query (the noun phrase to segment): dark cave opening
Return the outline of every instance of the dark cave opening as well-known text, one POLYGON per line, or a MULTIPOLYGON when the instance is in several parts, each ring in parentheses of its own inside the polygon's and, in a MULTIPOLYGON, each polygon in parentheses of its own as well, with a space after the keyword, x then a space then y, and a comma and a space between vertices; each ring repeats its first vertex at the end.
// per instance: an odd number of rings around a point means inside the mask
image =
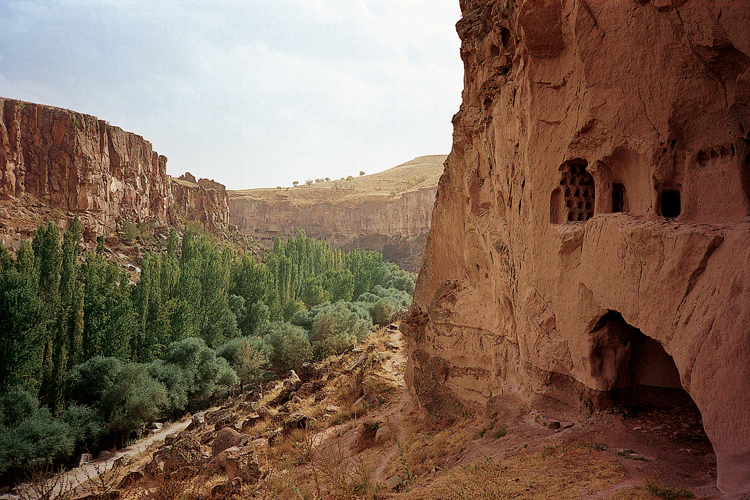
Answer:
POLYGON ((661 215, 665 217, 672 218, 679 216, 681 212, 681 198, 680 191, 675 189, 661 191, 660 200, 660 207, 661 215))
POLYGON ((648 427, 654 438, 666 439, 681 446, 697 447, 705 454, 713 454, 713 449, 704 431, 701 412, 687 391, 682 388, 679 371, 673 359, 659 342, 627 323, 618 311, 609 311, 597 322, 592 331, 593 347, 591 357, 592 375, 606 382, 610 390, 603 393, 603 409, 633 420, 634 431, 648 427))

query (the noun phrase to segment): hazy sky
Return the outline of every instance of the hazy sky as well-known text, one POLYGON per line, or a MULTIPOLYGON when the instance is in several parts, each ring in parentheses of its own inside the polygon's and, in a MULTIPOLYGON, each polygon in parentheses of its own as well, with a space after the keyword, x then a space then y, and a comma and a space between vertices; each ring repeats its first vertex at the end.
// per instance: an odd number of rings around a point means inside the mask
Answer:
POLYGON ((426 154, 447 154, 451 146, 451 117, 459 108, 463 74, 454 24, 460 19, 459 0, 43 0, 22 1, 0 0, 0 96, 72 109, 95 116, 148 139, 156 151, 168 157, 168 173, 176 176, 186 171, 224 183, 230 189, 287 186, 296 180, 374 173, 426 154))

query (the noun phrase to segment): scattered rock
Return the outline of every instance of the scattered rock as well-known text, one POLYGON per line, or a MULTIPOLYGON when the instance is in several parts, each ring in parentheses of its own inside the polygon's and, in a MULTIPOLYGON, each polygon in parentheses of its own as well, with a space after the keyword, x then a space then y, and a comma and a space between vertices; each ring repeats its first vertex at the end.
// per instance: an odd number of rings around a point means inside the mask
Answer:
POLYGON ((395 350, 399 350, 399 346, 393 342, 388 342, 385 344, 388 349, 395 350))
POLYGON ((128 456, 124 455, 114 460, 112 468, 119 468, 126 467, 130 466, 133 462, 133 459, 128 456))
POLYGON ((135 471, 131 471, 124 476, 120 482, 118 487, 122 489, 124 488, 128 488, 137 484, 144 480, 145 476, 144 472, 137 470, 133 470, 135 471))
POLYGON ((392 491, 397 490, 403 483, 403 478, 399 475, 394 475, 387 479, 385 484, 388 489, 392 491))
POLYGON ((309 363, 305 362, 302 366, 299 372, 299 377, 303 382, 307 382, 313 380, 321 379, 325 375, 327 370, 325 365, 321 363, 309 363))
POLYGON ((172 445, 178 439, 179 435, 178 433, 171 433, 165 437, 164 442, 165 445, 172 445))
POLYGON ((301 413, 295 412, 285 418, 282 425, 286 434, 296 429, 306 429, 308 425, 308 417, 301 413))
POLYGON ((244 446, 249 440, 249 436, 242 434, 231 428, 224 428, 219 430, 212 444, 212 456, 216 456, 223 451, 229 448, 237 446, 244 446))
POLYGON ((283 434, 282 429, 280 428, 269 433, 266 438, 269 446, 272 447, 276 445, 283 434))
POLYGON ((218 422, 228 419, 232 414, 232 410, 229 408, 221 408, 223 409, 216 410, 206 413, 205 418, 205 423, 210 425, 214 425, 218 422))
POLYGON ((395 437, 392 428, 388 425, 382 425, 378 427, 375 436, 375 442, 379 444, 391 441, 395 437))
POLYGON ((273 400, 269 402, 269 406, 275 407, 283 404, 287 402, 291 396, 293 392, 292 388, 288 388, 284 387, 280 392, 273 400))
POLYGON ((196 430, 201 428, 204 422, 204 417, 201 415, 194 415, 191 422, 185 429, 187 431, 191 431, 196 430))
POLYGON ((340 409, 340 407, 336 405, 330 404, 328 404, 325 408, 325 412, 330 413, 335 413, 339 411, 340 409))
POLYGON ((215 461, 221 468, 225 470, 230 481, 239 478, 248 483, 254 483, 261 477, 261 471, 254 452, 254 447, 248 446, 236 446, 223 451, 216 456, 215 461))
POLYGON ((112 454, 113 453, 107 450, 102 450, 99 454, 98 459, 102 460, 106 460, 110 458, 111 458, 112 454))
POLYGON ((266 407, 261 405, 256 408, 256 411, 261 418, 265 420, 270 420, 273 416, 270 410, 266 407))
POLYGON ((210 494, 212 498, 218 499, 222 499, 237 495, 240 493, 242 485, 242 481, 240 478, 236 478, 233 480, 229 480, 225 483, 221 483, 213 487, 210 494))
POLYGON ((164 474, 170 474, 184 467, 195 466, 201 462, 202 456, 200 444, 196 438, 191 433, 182 433, 179 438, 171 447, 169 454, 164 461, 164 474))
POLYGON ((251 414, 242 422, 241 427, 241 431, 244 432, 253 427, 263 420, 259 414, 251 414))

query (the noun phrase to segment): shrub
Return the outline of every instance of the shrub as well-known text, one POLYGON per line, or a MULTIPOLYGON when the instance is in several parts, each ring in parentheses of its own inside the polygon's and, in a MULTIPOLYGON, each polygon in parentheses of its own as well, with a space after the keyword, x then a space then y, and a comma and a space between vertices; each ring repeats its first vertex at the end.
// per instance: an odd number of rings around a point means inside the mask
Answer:
POLYGON ((306 331, 302 328, 289 323, 277 322, 273 322, 266 325, 264 339, 272 348, 272 352, 269 360, 275 373, 281 374, 291 369, 298 370, 304 362, 312 360, 312 349, 306 331))
POLYGON ((365 338, 369 332, 371 323, 362 319, 348 308, 344 302, 340 301, 320 310, 314 318, 310 337, 314 355, 318 359, 322 359, 343 349, 365 338))

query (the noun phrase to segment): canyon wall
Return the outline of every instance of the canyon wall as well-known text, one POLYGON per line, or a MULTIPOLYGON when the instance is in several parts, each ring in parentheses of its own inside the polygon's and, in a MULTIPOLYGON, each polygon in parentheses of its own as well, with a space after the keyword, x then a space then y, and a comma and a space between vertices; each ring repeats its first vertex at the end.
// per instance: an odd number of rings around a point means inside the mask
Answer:
POLYGON ((276 235, 285 239, 301 229, 310 237, 325 240, 334 246, 349 250, 355 247, 383 252, 385 260, 392 261, 413 272, 417 272, 421 264, 424 246, 431 219, 438 179, 445 156, 436 156, 418 158, 382 173, 361 177, 349 182, 357 186, 350 189, 336 189, 348 183, 340 181, 322 183, 288 189, 261 189, 242 191, 230 191, 231 223, 244 233, 270 248, 276 235), (408 180, 415 177, 424 180, 409 187, 408 180), (408 187, 403 192, 393 192, 397 186, 408 187))
POLYGON ((513 392, 532 400, 549 397, 577 407, 602 407, 649 390, 686 391, 701 411, 704 427, 717 455, 718 487, 727 494, 750 492, 750 258, 750 1, 729 1, 461 0, 462 20, 457 24, 465 70, 464 102, 454 120, 454 143, 439 184, 431 228, 407 329, 411 347, 407 375, 411 394, 422 408, 435 415, 451 416, 481 408, 496 397, 513 392))
MULTIPOLYGON (((221 231, 228 227, 228 196, 223 186, 211 181, 182 178, 178 182, 166 174, 167 158, 154 152, 150 143, 139 136, 122 130, 94 117, 59 108, 0 98, 0 200, 6 201, 6 214, 15 205, 29 207, 39 205, 78 215, 82 220, 88 240, 115 231, 119 222, 125 220, 133 223, 146 221, 176 225, 179 217, 187 220, 201 220, 210 230, 221 231)), ((29 236, 5 224, 4 240, 12 241, 29 236)))

